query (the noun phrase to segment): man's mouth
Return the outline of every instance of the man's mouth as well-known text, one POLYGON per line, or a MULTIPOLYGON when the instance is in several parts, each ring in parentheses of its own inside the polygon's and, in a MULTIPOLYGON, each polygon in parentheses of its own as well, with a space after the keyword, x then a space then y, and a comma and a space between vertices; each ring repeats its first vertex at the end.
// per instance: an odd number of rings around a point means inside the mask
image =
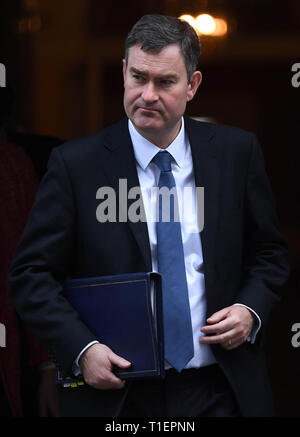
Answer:
POLYGON ((158 109, 145 107, 140 107, 136 108, 139 109, 143 111, 149 112, 150 113, 159 112, 158 109))

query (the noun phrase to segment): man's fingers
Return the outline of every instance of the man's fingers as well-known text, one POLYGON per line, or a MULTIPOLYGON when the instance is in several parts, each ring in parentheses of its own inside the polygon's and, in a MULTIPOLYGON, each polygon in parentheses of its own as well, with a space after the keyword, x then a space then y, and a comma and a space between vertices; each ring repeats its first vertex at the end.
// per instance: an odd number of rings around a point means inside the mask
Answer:
POLYGON ((125 368, 130 367, 131 363, 123 358, 117 355, 109 348, 105 345, 96 343, 85 351, 80 359, 79 363, 83 372, 84 378, 87 384, 95 388, 106 390, 113 389, 119 389, 124 388, 125 382, 116 376, 113 372, 113 367, 117 366, 120 368, 125 368))
POLYGON ((105 390, 115 390, 122 389, 125 385, 125 381, 120 379, 114 374, 110 368, 103 368, 98 372, 96 371, 92 374, 85 376, 85 382, 95 388, 105 390))
POLYGON ((207 319, 207 323, 211 324, 220 322, 222 320, 227 317, 229 311, 229 307, 228 309, 227 307, 223 309, 219 311, 218 311, 212 315, 207 319))
POLYGON ((222 344, 222 347, 226 349, 227 350, 231 350, 236 348, 242 344, 244 342, 240 340, 234 340, 236 339, 231 340, 230 338, 230 340, 222 344))
POLYGON ((112 351, 109 355, 109 358, 112 364, 118 367, 122 368, 126 368, 131 366, 131 363, 127 360, 117 355, 113 352, 112 351))
POLYGON ((241 345, 246 339, 245 335, 243 333, 236 329, 231 329, 231 330, 221 333, 217 335, 206 335, 201 337, 200 339, 200 343, 203 344, 219 344, 226 349, 229 350, 233 349, 241 345))
POLYGON ((234 330, 229 330, 228 332, 222 333, 218 335, 210 335, 202 336, 200 339, 200 343, 205 344, 219 344, 226 345, 227 342, 228 344, 230 339, 232 342, 232 340, 236 334, 234 330))
POLYGON ((215 313, 206 320, 209 324, 201 328, 201 332, 207 335, 200 338, 200 343, 209 344, 219 344, 226 349, 230 350, 235 348, 246 341, 252 329, 254 317, 248 309, 240 305, 233 305, 233 306, 225 308, 215 313))
POLYGON ((203 332, 205 334, 219 334, 225 332, 234 328, 235 326, 233 320, 227 319, 223 319, 222 321, 209 325, 207 325, 201 328, 201 332, 203 332))
POLYGON ((107 379, 103 381, 104 380, 100 380, 100 384, 99 388, 106 389, 122 389, 125 385, 125 380, 123 380, 117 377, 114 373, 111 373, 107 375, 107 379))

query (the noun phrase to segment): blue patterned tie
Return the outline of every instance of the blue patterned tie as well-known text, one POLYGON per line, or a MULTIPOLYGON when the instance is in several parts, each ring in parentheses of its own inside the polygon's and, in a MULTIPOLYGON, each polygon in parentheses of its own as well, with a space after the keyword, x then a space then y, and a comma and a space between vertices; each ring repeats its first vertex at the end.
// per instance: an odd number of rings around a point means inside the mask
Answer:
MULTIPOLYGON (((171 366, 180 372, 193 357, 194 353, 192 327, 185 267, 184 260, 184 256, 180 222, 175 213, 178 207, 177 198, 172 195, 167 198, 168 202, 163 201, 164 197, 159 194, 159 218, 157 222, 157 246, 158 270, 162 277, 163 301, 165 348, 165 358, 171 366), (169 211, 169 199, 171 206, 169 211)), ((159 189, 165 187, 169 190, 175 187, 175 181, 171 169, 171 156, 169 152, 165 151, 159 153, 152 159, 161 171, 158 184, 159 189)))

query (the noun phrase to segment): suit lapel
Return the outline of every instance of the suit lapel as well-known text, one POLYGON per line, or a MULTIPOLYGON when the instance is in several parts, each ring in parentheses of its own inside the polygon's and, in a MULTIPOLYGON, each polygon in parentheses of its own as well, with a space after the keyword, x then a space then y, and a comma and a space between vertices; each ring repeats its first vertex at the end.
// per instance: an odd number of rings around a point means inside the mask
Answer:
MULTIPOLYGON (((128 199, 128 193, 132 187, 140 187, 136 167, 136 163, 131 140, 128 128, 128 120, 124 118, 121 122, 109 129, 105 141, 104 153, 105 153, 105 171, 111 187, 114 189, 117 199, 117 221, 118 217, 119 207, 123 216, 126 219, 129 207, 139 198, 133 199, 128 199), (127 185, 127 192, 122 194, 122 200, 127 196, 127 201, 119 203, 120 187, 120 179, 125 180, 127 185)), ((152 271, 152 266, 151 255, 147 224, 146 222, 140 221, 134 223, 127 218, 128 225, 132 232, 143 257, 147 271, 152 271)))
POLYGON ((215 141, 213 125, 205 123, 201 123, 185 118, 185 124, 191 147, 194 169, 195 182, 197 187, 204 187, 204 227, 201 233, 201 237, 203 256, 205 277, 206 283, 206 288, 210 287, 213 279, 216 239, 216 235, 219 205, 219 195, 220 191, 219 187, 220 179, 220 159, 218 143, 215 141))

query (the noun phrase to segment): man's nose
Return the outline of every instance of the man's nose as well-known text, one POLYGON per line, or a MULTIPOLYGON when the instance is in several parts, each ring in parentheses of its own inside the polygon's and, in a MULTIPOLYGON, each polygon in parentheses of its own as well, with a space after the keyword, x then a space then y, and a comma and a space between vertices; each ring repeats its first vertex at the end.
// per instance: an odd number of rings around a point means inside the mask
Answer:
POLYGON ((154 84, 150 82, 148 82, 145 86, 142 95, 143 100, 147 103, 152 103, 158 100, 158 97, 154 84))

